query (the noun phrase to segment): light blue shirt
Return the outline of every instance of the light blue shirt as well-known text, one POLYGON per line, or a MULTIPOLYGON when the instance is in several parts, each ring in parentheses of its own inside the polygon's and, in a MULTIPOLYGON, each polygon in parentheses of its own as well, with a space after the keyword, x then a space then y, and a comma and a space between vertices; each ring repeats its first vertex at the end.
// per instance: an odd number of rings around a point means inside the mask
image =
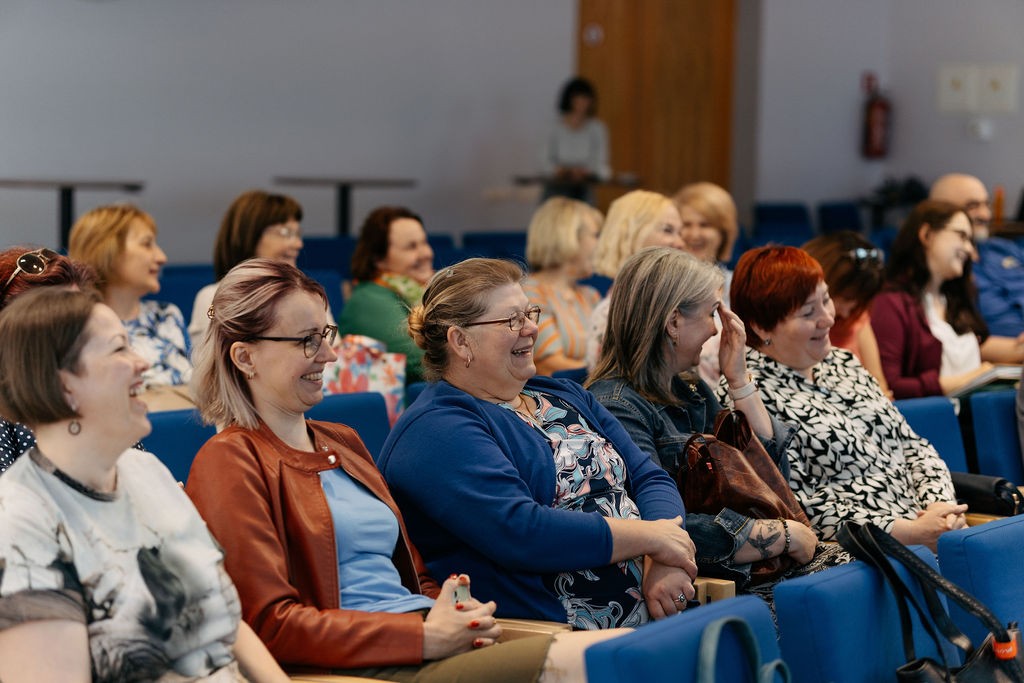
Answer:
POLYGON ((432 608, 434 601, 427 596, 411 593, 402 583, 392 557, 399 535, 398 521, 391 509, 340 468, 320 472, 321 482, 333 520, 337 553, 341 605, 345 608, 365 611, 399 613, 432 608))

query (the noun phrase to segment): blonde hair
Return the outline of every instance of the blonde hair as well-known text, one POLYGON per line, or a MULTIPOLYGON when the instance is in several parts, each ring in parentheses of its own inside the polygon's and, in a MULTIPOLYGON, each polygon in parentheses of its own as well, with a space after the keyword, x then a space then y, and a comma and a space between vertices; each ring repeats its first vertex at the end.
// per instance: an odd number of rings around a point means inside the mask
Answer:
POLYGON ((675 211, 675 205, 666 197, 659 193, 641 190, 635 190, 615 200, 610 207, 596 248, 595 263, 595 272, 611 278, 615 277, 625 260, 635 253, 650 232, 658 226, 659 220, 666 207, 670 207, 675 211))
POLYGON ((154 220, 149 214, 130 203, 121 203, 96 207, 81 216, 74 224, 70 232, 68 254, 71 259, 87 264, 95 271, 98 278, 97 285, 102 292, 111 283, 118 259, 124 252, 127 236, 134 221, 139 220, 156 234, 157 228, 154 220))
POLYGON ((725 279, 720 269, 685 252, 666 247, 653 247, 643 249, 626 260, 617 277, 611 293, 608 322, 599 360, 586 385, 603 378, 620 377, 647 399, 662 404, 678 403, 665 380, 672 372, 665 357, 669 343, 666 326, 673 312, 679 310, 684 316, 691 317, 699 306, 718 299, 725 279))
POLYGON ((243 262, 229 271, 219 283, 209 312, 210 324, 203 338, 194 348, 191 390, 205 423, 221 426, 236 424, 247 429, 256 429, 259 419, 249 386, 242 372, 231 359, 231 347, 235 342, 248 340, 266 333, 276 322, 279 302, 294 292, 307 292, 318 296, 327 308, 327 298, 322 286, 289 264, 265 258, 255 258, 243 262))
POLYGON ((511 284, 518 284, 524 279, 524 272, 518 264, 507 260, 484 258, 471 258, 437 272, 431 279, 422 297, 422 303, 411 310, 408 317, 408 330, 416 345, 424 351, 423 370, 425 378, 429 381, 436 381, 443 378, 447 370, 449 360, 447 335, 449 328, 472 320, 486 312, 487 298, 494 289, 511 284))
POLYGON ((579 252, 581 231, 585 229, 587 220, 592 220, 600 231, 604 216, 598 210, 583 202, 563 197, 552 197, 543 203, 534 213, 528 228, 526 258, 530 269, 536 272, 559 267, 574 257, 579 252))
POLYGON ((738 236, 737 208, 729 192, 720 186, 710 182, 697 182, 685 186, 672 198, 678 208, 688 207, 700 213, 723 237, 715 258, 720 262, 728 262, 732 257, 733 249, 738 236))

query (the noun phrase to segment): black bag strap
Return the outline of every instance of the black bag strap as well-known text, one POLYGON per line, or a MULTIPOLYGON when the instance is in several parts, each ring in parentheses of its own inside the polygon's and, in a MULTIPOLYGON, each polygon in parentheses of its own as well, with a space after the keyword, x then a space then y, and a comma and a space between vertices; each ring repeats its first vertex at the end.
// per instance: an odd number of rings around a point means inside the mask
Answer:
POLYGON ((743 619, 737 616, 726 616, 711 622, 705 627, 700 642, 696 683, 715 683, 715 671, 722 631, 730 626, 737 636, 747 660, 748 668, 758 683, 774 683, 777 673, 782 677, 782 683, 791 683, 791 675, 788 667, 782 659, 778 658, 762 665, 760 649, 750 625, 743 619))

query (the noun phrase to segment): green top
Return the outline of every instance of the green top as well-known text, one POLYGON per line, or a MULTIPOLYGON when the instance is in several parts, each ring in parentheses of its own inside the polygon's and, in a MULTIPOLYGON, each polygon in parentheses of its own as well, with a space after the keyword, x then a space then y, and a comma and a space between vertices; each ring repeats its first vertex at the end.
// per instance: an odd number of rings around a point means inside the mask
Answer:
POLYGON ((343 334, 357 334, 372 337, 384 343, 390 352, 406 354, 406 384, 422 381, 422 363, 423 351, 414 343, 407 330, 406 323, 409 309, 402 299, 396 292, 374 282, 361 282, 355 286, 338 319, 339 331, 343 334))

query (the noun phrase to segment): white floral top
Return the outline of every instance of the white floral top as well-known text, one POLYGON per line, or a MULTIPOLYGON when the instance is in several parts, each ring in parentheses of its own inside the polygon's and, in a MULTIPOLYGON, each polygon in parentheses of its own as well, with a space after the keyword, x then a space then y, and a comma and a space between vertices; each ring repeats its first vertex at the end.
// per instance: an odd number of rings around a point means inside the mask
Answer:
POLYGON ((131 347, 152 366, 143 375, 146 387, 158 385, 176 385, 185 384, 189 381, 192 369, 189 359, 189 349, 185 324, 182 313, 175 304, 143 299, 140 304, 139 314, 135 319, 123 321, 128 333, 131 347))
MULTIPOLYGON (((917 512, 932 502, 954 502, 955 496, 948 468, 928 441, 914 433, 894 404, 883 395, 877 383, 850 351, 834 348, 826 359, 813 368, 813 383, 794 370, 755 350, 747 349, 747 364, 769 413, 780 420, 799 427, 789 451, 791 486, 821 540, 834 540, 839 526, 845 521, 872 522, 890 532, 896 518, 915 519, 917 512)), ((726 397, 723 383, 720 393, 726 397)))

